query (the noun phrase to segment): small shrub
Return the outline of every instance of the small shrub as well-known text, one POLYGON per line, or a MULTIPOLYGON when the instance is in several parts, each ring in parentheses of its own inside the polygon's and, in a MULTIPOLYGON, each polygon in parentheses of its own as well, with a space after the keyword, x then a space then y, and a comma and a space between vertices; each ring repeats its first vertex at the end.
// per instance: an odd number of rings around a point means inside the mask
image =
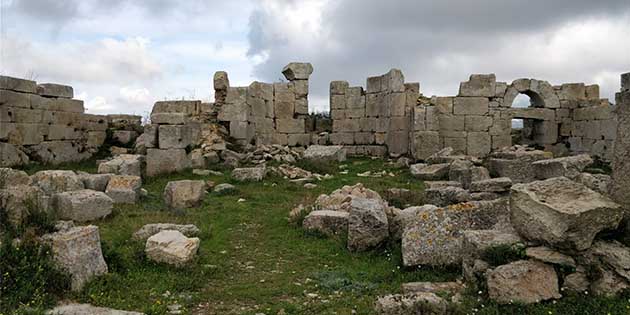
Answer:
POLYGON ((492 266, 498 266, 508 264, 508 263, 524 259, 527 257, 525 253, 525 246, 521 244, 516 244, 514 245, 501 245, 489 248, 482 253, 481 259, 487 262, 492 266))
MULTIPOLYGON (((18 310, 22 308, 44 308, 52 306, 57 298, 70 287, 70 277, 57 269, 52 259, 49 247, 26 239, 19 245, 14 246, 10 238, 5 238, 0 246, 0 297, 0 310, 18 310)), ((25 314, 26 310, 20 313, 25 314)))

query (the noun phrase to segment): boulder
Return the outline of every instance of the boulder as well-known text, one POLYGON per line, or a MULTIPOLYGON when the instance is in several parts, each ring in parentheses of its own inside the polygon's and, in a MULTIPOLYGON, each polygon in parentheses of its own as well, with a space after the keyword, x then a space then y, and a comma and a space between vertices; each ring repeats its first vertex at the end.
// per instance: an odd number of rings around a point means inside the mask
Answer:
POLYGON ((594 265, 599 265, 613 270, 618 275, 630 282, 630 249, 617 241, 596 241, 584 254, 587 261, 594 265))
POLYGON ((101 249, 99 230, 97 226, 90 225, 90 226, 75 227, 68 230, 45 235, 41 238, 51 247, 53 259, 58 267, 71 275, 72 291, 80 291, 88 281, 97 276, 107 273, 108 269, 103 257, 101 249))
POLYGON ((107 308, 100 307, 96 307, 88 304, 66 304, 68 305, 58 306, 51 310, 46 313, 48 315, 144 315, 144 313, 124 311, 107 308))
POLYGON ((423 164, 415 164, 410 167, 411 174, 415 177, 422 180, 440 180, 444 179, 448 176, 449 172, 450 164, 442 163, 444 164, 433 164, 429 165, 423 164))
POLYGON ((442 314, 448 314, 448 303, 444 299, 433 293, 425 292, 417 292, 419 293, 408 294, 400 295, 402 294, 389 295, 377 298, 375 307, 376 313, 380 315, 404 315, 427 314, 433 314, 437 315, 442 314))
POLYGON ((249 168, 237 168, 233 170, 231 176, 235 179, 239 181, 262 181, 266 175, 266 167, 251 167, 249 168))
POLYGON ((504 217, 508 215, 507 201, 502 199, 494 201, 476 201, 458 204, 436 209, 430 209, 418 213, 415 220, 407 225, 402 236, 402 248, 403 262, 404 266, 428 265, 434 266, 459 264, 462 260, 462 232, 466 230, 475 230, 490 229, 504 217))
POLYGON ((19 185, 10 186, 0 190, 0 211, 4 211, 6 218, 14 227, 20 227, 27 216, 32 211, 40 211, 47 212, 49 209, 49 203, 50 197, 45 194, 41 189, 35 186, 19 185))
POLYGON ((104 192, 106 189, 110 179, 113 174, 91 174, 83 172, 76 172, 84 185, 85 189, 87 189, 104 192))
POLYGON ((402 210, 392 219, 389 223, 390 234, 393 239, 397 240, 401 239, 403 232, 408 225, 418 218, 420 214, 429 211, 435 211, 438 207, 434 205, 428 204, 427 205, 410 207, 402 210))
POLYGON ((487 277, 487 284, 489 297, 500 304, 520 303, 525 304, 537 303, 545 300, 561 298, 558 286, 558 277, 553 267, 540 262, 521 260, 505 265, 500 266, 488 272, 487 277))
POLYGON ((282 72, 286 79, 290 81, 297 80, 308 80, 313 71, 313 66, 309 63, 305 63, 291 62, 283 68, 282 72))
POLYGON ((464 189, 460 187, 450 186, 445 186, 443 187, 433 188, 425 190, 425 198, 426 202, 434 205, 441 206, 445 206, 465 202, 472 200, 472 197, 469 191, 464 189))
POLYGON ((590 282, 587 276, 584 272, 575 272, 567 275, 564 279, 563 285, 562 289, 571 291, 576 292, 582 292, 587 291, 590 285, 590 282))
POLYGON ((511 221, 517 232, 528 240, 542 242, 556 248, 565 249, 585 250, 589 248, 596 234, 607 229, 616 229, 623 216, 623 211, 620 206, 608 198, 597 193, 580 184, 563 177, 559 177, 525 184, 512 185, 510 205, 511 221))
POLYGON ((310 145, 304 153, 303 158, 315 162, 342 162, 346 160, 346 151, 343 146, 332 146, 314 145, 310 145))
POLYGON ((0 168, 0 190, 10 186, 25 185, 31 185, 31 179, 27 173, 23 171, 11 169, 12 168, 0 168))
POLYGON ((191 161, 187 154, 185 149, 147 149, 146 164, 146 176, 151 177, 163 174, 174 173, 183 171, 192 167, 191 161))
POLYGON ((592 158, 587 154, 582 154, 580 155, 543 160, 532 163, 533 168, 537 179, 547 179, 557 177, 566 177, 572 179, 574 179, 579 176, 586 167, 593 163, 592 158))
POLYGON ((46 194, 51 195, 58 193, 84 189, 83 183, 79 176, 72 171, 58 170, 47 170, 38 172, 31 176, 32 181, 34 185, 42 189, 46 194))
POLYGON ((165 187, 163 195, 164 201, 168 208, 173 209, 179 209, 192 208, 200 206, 206 194, 207 185, 205 181, 199 180, 181 180, 179 181, 173 181, 168 183, 165 187))
POLYGON ((491 230, 467 230, 462 232, 462 267, 464 278, 470 282, 475 283, 481 279, 485 282, 485 273, 491 266, 486 262, 488 250, 499 247, 518 247, 522 246, 522 239, 515 233, 507 232, 493 229, 491 230))
POLYGON ((388 220, 383 203, 376 200, 357 197, 353 197, 350 203, 350 207, 348 219, 348 249, 351 251, 364 251, 377 246, 386 240, 389 235, 388 220))
POLYGON ((111 214, 113 205, 113 200, 103 192, 85 189, 55 194, 53 198, 53 205, 59 218, 63 220, 69 220, 81 222, 91 221, 103 218, 111 214))
POLYGON ((138 201, 142 194, 141 193, 142 179, 137 176, 113 175, 110 179, 107 186, 105 192, 115 203, 130 204, 134 204, 138 201))
POLYGON ((349 214, 348 212, 327 210, 311 211, 304 219, 302 225, 305 230, 310 231, 315 231, 331 237, 342 235, 348 231, 348 222, 349 214))
POLYGON ((133 238, 137 240, 141 240, 145 241, 150 237, 162 231, 167 230, 171 230, 178 231, 188 237, 192 237, 197 236, 200 232, 199 228, 194 225, 190 224, 184 225, 168 223, 157 223, 155 224, 147 224, 133 234, 133 238))
POLYGON ((143 155, 121 154, 111 160, 106 162, 100 163, 98 167, 98 174, 112 174, 123 175, 138 176, 142 177, 144 174, 143 170, 144 170, 145 157, 143 155))
POLYGON ((539 150, 533 150, 526 147, 514 146, 515 147, 506 148, 492 153, 491 158, 488 159, 488 163, 490 174, 495 177, 507 177, 516 183, 526 183, 536 180, 536 174, 532 165, 533 162, 552 158, 551 153, 539 150))
POLYGON ((609 187, 611 186, 611 176, 603 174, 598 174, 582 173, 577 176, 574 180, 599 193, 603 195, 609 195, 610 191, 609 187))
POLYGON ((192 260, 197 252, 200 242, 199 238, 187 238, 185 235, 178 231, 172 230, 164 230, 148 238, 146 243, 145 252, 148 258, 154 261, 179 266, 184 265, 192 260))
POLYGON ((29 157, 16 146, 8 143, 0 142, 0 167, 12 167, 21 166, 25 165, 29 163, 29 157))
POLYGON ((509 191, 510 187, 512 186, 512 182, 510 178, 505 177, 497 178, 471 182, 470 189, 473 192, 504 192, 509 191))

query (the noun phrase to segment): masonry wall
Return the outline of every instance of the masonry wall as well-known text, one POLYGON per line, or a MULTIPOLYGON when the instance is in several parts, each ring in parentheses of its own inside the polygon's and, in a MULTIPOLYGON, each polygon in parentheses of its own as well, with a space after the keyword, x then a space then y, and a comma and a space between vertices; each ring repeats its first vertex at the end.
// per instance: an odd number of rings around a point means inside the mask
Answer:
POLYGON ((108 121, 106 116, 85 114, 83 101, 74 99, 73 87, 56 84, 38 84, 34 81, 0 76, 0 166, 10 167, 26 164, 31 160, 55 164, 66 162, 78 161, 91 157, 105 141, 108 121))

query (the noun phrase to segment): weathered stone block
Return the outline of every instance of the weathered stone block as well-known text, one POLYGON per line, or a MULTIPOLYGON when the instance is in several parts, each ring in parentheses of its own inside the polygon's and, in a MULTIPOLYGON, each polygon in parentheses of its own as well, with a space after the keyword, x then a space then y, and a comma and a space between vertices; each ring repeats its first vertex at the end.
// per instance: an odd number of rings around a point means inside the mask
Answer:
POLYGON ((350 201, 350 208, 348 218, 348 249, 351 251, 363 251, 378 246, 389 237, 388 220, 383 203, 378 200, 355 197, 350 201))
POLYGON ((163 196, 166 206, 171 209, 181 209, 192 208, 200 206, 207 192, 206 193, 207 186, 205 181, 201 180, 182 180, 169 182, 164 189, 163 196))
POLYGON ((484 156, 491 152, 491 139, 490 135, 486 132, 468 132, 467 139, 467 154, 470 155, 480 157, 484 156))
POLYGON ((413 152, 415 158, 420 160, 424 160, 442 148, 442 141, 441 143, 439 132, 433 131, 423 131, 414 133, 413 152))
POLYGON ((493 118, 489 116, 482 116, 467 115, 465 118, 465 131, 475 131, 480 132, 485 131, 489 131, 489 129, 493 123, 493 118))
MULTIPOLYGON (((0 90, 0 106, 7 106, 24 108, 31 109, 31 94, 21 93, 13 91, 5 90, 0 90)), ((0 77, 0 81, 3 79, 0 77)))
POLYGON ((392 93, 387 95, 386 100, 389 104, 390 110, 390 116, 406 116, 406 97, 405 93, 392 93))
POLYGON ((366 94, 366 117, 389 117, 389 107, 387 103, 386 105, 385 98, 385 94, 376 93, 378 94, 366 94))
POLYGON ((103 218, 112 213, 113 200, 103 192, 86 189, 60 193, 53 196, 53 206, 60 219, 65 220, 69 220, 81 222, 91 221, 103 218))
POLYGON ((346 94, 346 92, 349 87, 349 83, 346 81, 331 81, 330 86, 330 94, 333 95, 341 95, 346 94))
POLYGON ((341 211, 321 210, 319 211, 314 211, 308 214, 305 218, 302 225, 305 230, 310 231, 315 231, 331 237, 334 236, 344 235, 348 229, 348 221, 349 213, 341 211))
POLYGON ((496 78, 495 74, 472 74, 468 82, 462 82, 460 85, 459 96, 480 97, 494 97, 496 93, 496 78))
POLYGON ((304 63, 292 62, 283 68, 282 72, 286 79, 290 81, 299 80, 308 80, 313 71, 313 66, 309 63, 304 63))
POLYGON ((37 93, 42 96, 51 97, 55 97, 72 99, 74 97, 73 88, 70 86, 48 83, 44 83, 37 86, 37 93))
POLYGON ((383 84, 383 77, 381 76, 375 76, 373 77, 369 77, 368 76, 366 85, 367 93, 379 93, 385 90, 386 90, 387 84, 387 83, 383 84))
POLYGON ((179 172, 189 168, 191 168, 191 162, 186 153, 185 149, 169 149, 165 150, 161 149, 147 149, 146 166, 146 176, 151 177, 161 174, 165 174, 179 172))
POLYGON ((333 145, 350 145, 354 144, 354 135, 353 133, 341 132, 336 132, 331 134, 330 135, 330 140, 333 145))
POLYGON ((302 133, 302 135, 305 131, 305 123, 304 119, 276 119, 276 130, 281 133, 302 133))
POLYGON ((454 100, 454 105, 453 109, 455 115, 478 115, 482 116, 487 114, 489 110, 489 102, 488 98, 482 97, 456 97, 454 100))
POLYGON ((312 135, 304 133, 306 134, 289 134, 288 137, 288 145, 291 146, 308 146, 311 142, 311 136, 312 135))
POLYGON ((557 275, 553 267, 542 262, 521 260, 505 265, 500 266, 495 269, 488 272, 487 277, 488 292, 491 299, 501 304, 521 303, 526 304, 538 303, 545 300, 562 298, 559 292, 557 275))
POLYGON ((440 130, 451 131, 464 131, 465 129, 465 116, 445 115, 439 115, 439 122, 440 130))

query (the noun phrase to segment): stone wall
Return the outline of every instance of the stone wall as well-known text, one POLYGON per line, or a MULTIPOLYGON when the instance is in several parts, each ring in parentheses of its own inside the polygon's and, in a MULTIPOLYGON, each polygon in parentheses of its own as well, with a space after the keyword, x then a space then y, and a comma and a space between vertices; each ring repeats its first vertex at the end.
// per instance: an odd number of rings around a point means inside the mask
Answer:
POLYGON ((330 142, 335 145, 345 145, 350 154, 384 155, 388 152, 395 157, 409 153, 409 137, 412 118, 411 112, 419 97, 419 83, 404 83, 404 77, 401 71, 397 69, 391 69, 387 74, 368 78, 365 91, 362 87, 350 87, 347 81, 333 81, 330 85, 330 114, 333 121, 333 127, 330 136, 330 142))
POLYGON ((610 191, 614 200, 621 204, 626 210, 630 210, 630 177, 627 175, 630 174, 630 73, 622 74, 621 81, 621 91, 616 94, 616 102, 617 106, 616 111, 618 122, 616 137, 616 141, 614 147, 614 153, 612 161, 612 181, 610 191))
POLYGON ((600 99, 598 85, 586 85, 582 83, 553 86, 546 81, 531 79, 518 79, 511 83, 497 82, 494 74, 477 74, 471 76, 469 80, 461 83, 458 95, 453 97, 433 97, 429 103, 417 105, 414 111, 414 126, 411 152, 417 159, 424 159, 441 148, 451 147, 458 153, 476 156, 484 156, 492 151, 512 144, 512 119, 524 119, 526 133, 525 143, 539 146, 559 154, 578 153, 589 153, 607 160, 611 158, 615 136, 616 118, 613 113, 614 107, 605 99, 600 99), (531 104, 529 108, 518 108, 512 107, 515 97, 520 94, 530 96, 531 104))
POLYGON ((0 76, 0 166, 10 167, 26 164, 31 160, 54 164, 78 161, 91 157, 105 141, 108 121, 106 116, 85 114, 83 101, 73 99, 73 87, 56 84, 38 84, 34 81, 0 76))

